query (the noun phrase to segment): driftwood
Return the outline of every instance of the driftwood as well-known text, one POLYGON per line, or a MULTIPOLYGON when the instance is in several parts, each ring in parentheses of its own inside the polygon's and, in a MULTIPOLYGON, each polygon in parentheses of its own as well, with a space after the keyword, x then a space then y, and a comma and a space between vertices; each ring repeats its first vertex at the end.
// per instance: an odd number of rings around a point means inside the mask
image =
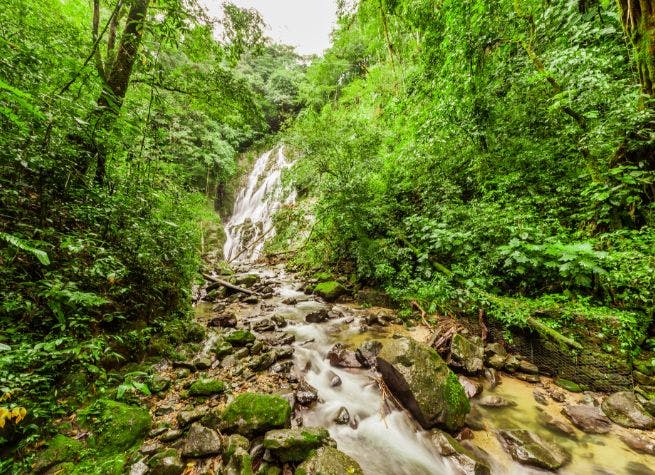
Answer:
POLYGON ((235 285, 227 281, 205 274, 202 274, 205 279, 210 281, 221 285, 227 288, 240 292, 250 295, 260 296, 260 294, 254 291, 235 285))

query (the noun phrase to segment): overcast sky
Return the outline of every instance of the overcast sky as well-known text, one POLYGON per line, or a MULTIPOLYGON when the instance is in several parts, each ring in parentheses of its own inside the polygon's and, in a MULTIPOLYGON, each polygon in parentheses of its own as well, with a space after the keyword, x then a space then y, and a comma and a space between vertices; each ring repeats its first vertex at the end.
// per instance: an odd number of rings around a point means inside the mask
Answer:
MULTIPOLYGON (((298 53, 303 54, 321 54, 329 45, 329 37, 336 20, 336 0, 231 0, 231 2, 241 7, 258 9, 268 26, 267 35, 277 42, 295 46, 298 53)), ((217 16, 221 11, 222 0, 201 0, 213 16, 217 16)))

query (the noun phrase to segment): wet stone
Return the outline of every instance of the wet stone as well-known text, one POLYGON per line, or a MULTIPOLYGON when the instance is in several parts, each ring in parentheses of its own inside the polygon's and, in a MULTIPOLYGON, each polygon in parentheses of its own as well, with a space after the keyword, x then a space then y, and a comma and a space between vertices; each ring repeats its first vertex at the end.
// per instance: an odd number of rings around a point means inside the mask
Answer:
POLYGON ((338 375, 331 371, 327 371, 326 375, 329 381, 330 386, 333 387, 337 387, 341 385, 342 384, 342 380, 341 379, 338 375))
POLYGON ((322 323, 326 321, 330 318, 327 309, 321 309, 310 313, 305 316, 305 321, 308 323, 322 323))
POLYGON ((655 428, 655 418, 648 414, 642 405, 638 402, 634 393, 627 391, 623 391, 612 394, 603 401, 601 407, 606 416, 614 422, 625 427, 647 430, 655 428))
POLYGON ((498 369, 502 369, 505 365, 507 358, 506 356, 497 355, 493 355, 487 359, 487 364, 493 368, 498 369))
POLYGON ((276 314, 271 317, 271 321, 279 328, 283 328, 287 325, 287 321, 286 320, 282 315, 276 314))
POLYGON ((533 392, 533 396, 536 402, 539 404, 546 406, 548 405, 548 394, 543 391, 539 389, 535 389, 533 392))
POLYGON ((637 452, 646 454, 651 455, 655 455, 655 440, 646 437, 642 437, 631 433, 627 433, 621 436, 621 440, 630 448, 637 452))
POLYGON ((209 320, 207 324, 209 327, 232 328, 237 327, 237 319, 235 315, 231 313, 227 314, 224 314, 213 318, 209 320))
POLYGON ((452 339, 450 348, 451 357, 456 364, 461 367, 466 372, 470 374, 475 374, 483 370, 484 348, 479 338, 476 337, 468 338, 461 334, 455 334, 452 339))
POLYGON ((178 429, 170 429, 165 432, 159 439, 163 442, 172 442, 178 439, 183 435, 183 431, 178 429))
POLYGON ((300 384, 295 396, 296 401, 301 405, 305 406, 309 406, 318 399, 318 393, 316 389, 304 380, 300 384))
POLYGON ((334 423, 344 425, 349 423, 350 419, 350 414, 346 407, 341 407, 337 413, 334 419, 334 423))
POLYGON ((567 417, 568 417, 575 426, 584 432, 596 434, 603 434, 609 432, 611 428, 611 422, 602 412, 598 407, 586 405, 566 405, 561 412, 567 417))
POLYGON ((378 341, 372 340, 368 340, 358 347, 355 352, 355 356, 362 366, 367 368, 375 366, 377 356, 382 348, 382 343, 378 341))
POLYGON ((270 331, 274 330, 276 326, 272 319, 266 318, 255 323, 252 328, 256 331, 259 332, 263 332, 270 331))
POLYGON ((540 382, 540 378, 539 375, 535 374, 529 374, 516 372, 514 375, 516 378, 526 382, 535 384, 540 382))
POLYGON ((568 463, 572 457, 566 450, 552 442, 546 440, 536 434, 526 430, 500 430, 498 434, 504 446, 513 459, 522 464, 534 466, 550 470, 556 470, 568 463))
POLYGON ((464 389, 467 396, 470 399, 482 392, 482 385, 477 381, 475 381, 462 375, 458 375, 458 379, 460 383, 464 389))
POLYGON ((204 457, 221 453, 222 446, 220 436, 215 430, 205 427, 198 423, 193 423, 186 436, 182 452, 183 457, 204 457))
POLYGON ((573 439, 577 439, 577 437, 574 428, 567 422, 563 420, 554 418, 554 417, 548 414, 542 412, 538 414, 538 421, 547 429, 552 432, 556 434, 565 436, 573 439))
POLYGON ((362 366, 356 357, 354 352, 345 348, 340 343, 336 343, 327 353, 327 358, 332 366, 347 368, 361 368, 362 366))
POLYGON ((477 400, 477 405, 487 408, 501 408, 512 407, 516 406, 516 403, 497 395, 487 395, 477 400))
POLYGON ((539 374, 539 368, 534 364, 526 360, 521 360, 519 364, 518 370, 524 373, 535 375, 539 374))

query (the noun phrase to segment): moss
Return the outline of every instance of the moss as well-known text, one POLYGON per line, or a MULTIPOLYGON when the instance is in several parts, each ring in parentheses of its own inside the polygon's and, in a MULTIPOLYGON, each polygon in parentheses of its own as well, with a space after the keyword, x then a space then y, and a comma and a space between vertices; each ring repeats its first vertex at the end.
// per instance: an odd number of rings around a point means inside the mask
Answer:
POLYGON ((318 427, 310 427, 306 428, 301 428, 274 430, 267 432, 263 441, 264 447, 272 451, 282 462, 297 461, 301 461, 307 458, 311 451, 332 442, 329 433, 326 429, 318 427))
POLYGON ((224 340, 229 343, 233 346, 239 347, 244 346, 249 343, 253 343, 255 340, 255 335, 249 331, 241 329, 233 331, 224 336, 224 340))
POLYGON ((218 379, 200 379, 191 384, 188 390, 188 394, 191 396, 209 396, 222 393, 225 389, 225 383, 218 379))
POLYGON ((245 393, 238 396, 229 404, 221 415, 220 428, 228 432, 235 432, 242 435, 247 436, 263 433, 271 429, 286 427, 291 413, 291 407, 288 401, 280 396, 274 395, 251 393, 245 393))
POLYGON ((332 280, 333 278, 332 274, 328 272, 318 272, 313 275, 314 279, 319 282, 324 282, 332 280))
POLYGON ((448 404, 448 410, 446 415, 445 426, 448 428, 457 428, 461 423, 461 414, 466 414, 470 412, 470 404, 465 391, 455 374, 451 371, 446 379, 443 390, 444 398, 448 404))
POLYGON ((76 461, 79 457, 80 453, 84 446, 81 442, 60 434, 50 440, 46 449, 37 454, 33 463, 32 467, 35 472, 40 473, 57 464, 70 461, 76 461))
POLYGON ((150 429, 152 421, 148 411, 138 406, 133 406, 107 399, 100 399, 81 413, 82 418, 94 434, 91 440, 92 444, 103 452, 118 452, 127 450, 141 441, 150 429))
POLYGON ((559 378, 555 380, 555 384, 571 392, 573 392, 577 393, 582 392, 582 390, 581 386, 574 382, 566 379, 560 378, 559 378))
POLYGON ((230 354, 234 353, 234 348, 232 344, 227 341, 223 340, 218 340, 212 349, 217 358, 221 358, 230 354))
POLYGON ((363 471, 357 462, 347 455, 332 447, 322 447, 316 451, 304 462, 295 470, 295 475, 363 475, 363 471))
POLYGON ((338 282, 334 281, 328 281, 317 284, 314 288, 314 293, 315 293, 323 298, 327 301, 331 302, 335 300, 347 292, 343 285, 338 282))

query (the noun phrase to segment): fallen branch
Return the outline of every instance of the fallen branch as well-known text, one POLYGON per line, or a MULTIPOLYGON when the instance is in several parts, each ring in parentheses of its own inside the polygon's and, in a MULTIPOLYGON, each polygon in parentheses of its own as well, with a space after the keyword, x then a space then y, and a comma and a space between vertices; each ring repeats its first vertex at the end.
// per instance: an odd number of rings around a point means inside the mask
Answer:
POLYGON ((206 274, 202 274, 205 279, 210 281, 221 285, 227 288, 240 292, 250 295, 260 296, 260 294, 251 290, 238 286, 226 281, 206 274))
POLYGON ((411 305, 415 307, 420 312, 421 318, 425 326, 429 327, 430 326, 426 320, 425 315, 426 317, 426 312, 420 305, 417 301, 413 300, 412 299, 411 304, 411 305))
POLYGON ((565 336, 553 329, 547 326, 533 317, 528 317, 527 320, 528 325, 533 329, 544 336, 549 337, 554 340, 558 343, 562 343, 572 347, 581 351, 583 348, 581 344, 565 336))

